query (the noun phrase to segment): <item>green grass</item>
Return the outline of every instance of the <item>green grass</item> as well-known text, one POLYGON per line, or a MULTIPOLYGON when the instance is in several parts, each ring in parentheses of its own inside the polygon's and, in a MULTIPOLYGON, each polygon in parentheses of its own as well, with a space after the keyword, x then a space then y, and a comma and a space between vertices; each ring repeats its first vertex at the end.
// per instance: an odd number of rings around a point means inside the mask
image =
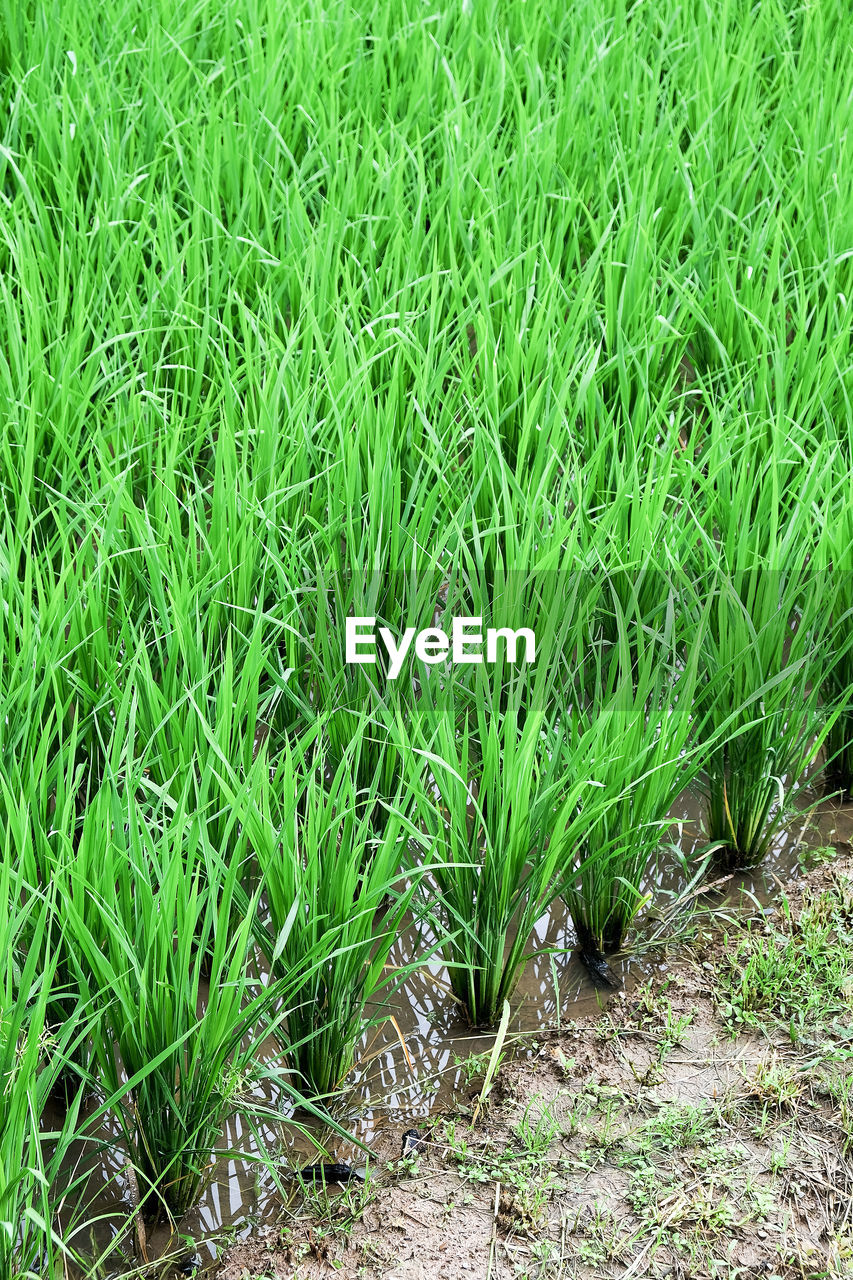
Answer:
MULTIPOLYGON (((218 1125, 257 1065, 247 1046, 271 1018, 281 1038, 280 1080, 323 1095, 344 1084, 379 998, 406 974, 383 969, 406 912, 429 916, 433 941, 412 943, 413 964, 437 945, 473 1021, 494 1021, 519 978, 536 918, 563 892, 585 945, 623 945, 649 892, 669 800, 693 772, 705 793, 705 836, 730 866, 760 861, 796 810, 805 773, 829 754, 828 786, 850 792, 853 193, 850 16, 844 0, 552 5, 540 0, 429 4, 110 0, 106 7, 0 0, 0 806, 11 918, 40 911, 56 876, 70 892, 70 917, 44 922, 52 940, 28 1037, 85 1006, 102 1031, 72 1038, 59 1057, 63 1078, 97 1070, 130 1156, 176 1215, 199 1194, 218 1125), (460 613, 536 631, 540 656, 525 670, 412 666, 392 685, 380 668, 343 666, 344 618, 371 614, 394 631, 460 613), (254 948, 277 974, 275 997, 254 987, 254 948), (203 1012, 192 1003, 209 980, 217 992, 203 1012)), ((37 1177, 9 1213, 53 1212, 37 1177)), ((43 1057, 27 1055, 24 1094, 42 1077, 43 1057)))
POLYGON ((830 1057, 836 1050, 844 1059, 848 1054, 852 970, 849 951, 853 928, 853 903, 849 881, 840 880, 825 892, 809 896, 796 923, 784 898, 779 920, 768 919, 763 926, 746 926, 727 939, 722 969, 723 991, 721 1013, 733 1032, 749 1027, 786 1032, 793 1044, 817 1045, 830 1057))

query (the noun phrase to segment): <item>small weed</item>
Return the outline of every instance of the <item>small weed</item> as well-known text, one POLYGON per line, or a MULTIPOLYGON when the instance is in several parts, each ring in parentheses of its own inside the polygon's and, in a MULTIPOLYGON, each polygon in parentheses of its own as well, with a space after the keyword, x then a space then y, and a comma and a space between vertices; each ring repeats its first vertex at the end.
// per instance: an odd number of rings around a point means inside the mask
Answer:
POLYGON ((751 922, 725 940, 726 951, 720 976, 721 996, 718 1006, 721 1016, 733 1035, 745 1026, 766 1030, 768 1019, 786 1031, 792 1043, 822 1041, 828 1036, 847 1038, 853 994, 853 934, 847 894, 837 886, 806 903, 798 920, 794 919, 786 900, 782 898, 782 921, 778 926, 767 921, 757 926, 751 922))
POLYGON ((579 1210, 570 1229, 571 1235, 581 1238, 573 1246, 579 1261, 591 1266, 599 1266, 610 1260, 627 1259, 626 1239, 613 1211, 607 1206, 595 1202, 579 1210))
POLYGON ((548 1165, 548 1148, 553 1139, 545 1140, 548 1133, 555 1134, 560 1129, 552 1130, 554 1122, 552 1117, 544 1123, 520 1123, 515 1134, 521 1141, 520 1150, 511 1146, 499 1147, 489 1140, 472 1144, 464 1134, 457 1135, 455 1123, 449 1121, 445 1127, 445 1137, 449 1151, 464 1178, 479 1183, 500 1182, 502 1186, 530 1194, 534 1183, 549 1194, 564 1185, 554 1169, 548 1165))
POLYGON ((547 1152, 562 1129, 561 1122, 554 1117, 553 1105, 540 1104, 537 1109, 538 1095, 528 1104, 521 1119, 515 1127, 513 1131, 520 1141, 525 1152, 535 1156, 541 1156, 547 1152))
POLYGON ((548 1189, 532 1182, 520 1189, 502 1191, 499 1200, 499 1206, 496 1220, 499 1229, 509 1236, 513 1234, 534 1237, 540 1232, 546 1215, 546 1206, 548 1198, 548 1189))
POLYGON ((797 850, 798 862, 801 873, 806 874, 817 867, 833 861, 837 856, 837 851, 834 845, 811 847, 803 845, 797 850))
POLYGON ((717 1129, 718 1119, 713 1108, 702 1103, 697 1105, 687 1104, 675 1104, 662 1108, 654 1118, 647 1123, 642 1133, 642 1143, 646 1150, 671 1151, 692 1147, 704 1142, 717 1129))
POLYGON ((853 1151, 853 1074, 831 1075, 822 1079, 815 1088, 829 1099, 837 1113, 840 1126, 843 1132, 843 1148, 846 1154, 853 1151))
POLYGON ((327 1184, 321 1181, 297 1178, 303 1197, 303 1211, 301 1215, 313 1220, 332 1224, 336 1230, 347 1232, 361 1219, 365 1210, 374 1198, 374 1185, 369 1175, 362 1181, 357 1178, 342 1184, 327 1184))
POLYGON ((662 1003, 664 1013, 663 1024, 660 1034, 660 1041, 658 1049, 658 1062, 662 1065, 673 1049, 684 1044, 686 1030, 693 1020, 693 1013, 674 1014, 670 1000, 666 999, 662 1003))
POLYGON ((453 1063, 460 1073, 462 1085, 466 1087, 476 1079, 484 1075, 487 1067, 489 1057, 489 1053, 473 1053, 464 1058, 454 1053, 453 1063))
POLYGON ((745 1095, 748 1100, 779 1110, 787 1110, 795 1107, 804 1093, 804 1083, 801 1072, 784 1063, 780 1063, 775 1053, 769 1058, 762 1058, 750 1068, 742 1068, 745 1082, 745 1095))
POLYGON ((791 1147, 791 1137, 783 1137, 780 1142, 779 1148, 773 1151, 770 1156, 769 1167, 772 1174, 776 1175, 786 1169, 791 1167, 790 1151, 791 1147))

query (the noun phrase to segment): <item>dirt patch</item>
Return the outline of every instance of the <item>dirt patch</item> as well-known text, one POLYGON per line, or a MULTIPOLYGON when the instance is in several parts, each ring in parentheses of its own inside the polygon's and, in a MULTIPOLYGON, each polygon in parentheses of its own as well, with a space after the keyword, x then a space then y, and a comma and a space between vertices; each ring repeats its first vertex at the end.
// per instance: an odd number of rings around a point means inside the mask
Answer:
POLYGON ((389 1280, 580 1277, 796 1277, 812 1280, 853 1275, 853 1095, 851 1018, 853 1007, 853 858, 849 852, 792 883, 770 909, 723 929, 699 922, 694 939, 671 965, 637 990, 612 996, 599 1016, 563 1031, 536 1035, 531 1057, 504 1064, 474 1125, 471 1106, 434 1119, 414 1157, 400 1161, 399 1136, 390 1130, 365 1183, 296 1195, 277 1223, 230 1249, 217 1272, 217 1280, 384 1276, 389 1280))

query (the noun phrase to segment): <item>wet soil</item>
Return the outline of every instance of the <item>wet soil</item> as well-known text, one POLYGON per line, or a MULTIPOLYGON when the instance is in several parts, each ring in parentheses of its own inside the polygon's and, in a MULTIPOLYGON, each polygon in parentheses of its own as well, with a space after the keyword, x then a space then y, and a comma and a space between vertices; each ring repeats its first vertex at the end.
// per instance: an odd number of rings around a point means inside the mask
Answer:
MULTIPOLYGON (((780 899, 764 908, 756 896, 721 930, 718 917, 702 914, 692 937, 634 986, 608 997, 604 1006, 560 1029, 542 1027, 500 1071, 488 1103, 471 1124, 480 1080, 441 1102, 419 1128, 426 1140, 412 1165, 399 1165, 399 1128, 374 1130, 374 1168, 359 1195, 297 1196, 260 1233, 228 1250, 214 1275, 220 1280, 382 1276, 389 1280, 635 1277, 693 1278, 795 1277, 828 1280, 853 1274, 853 1081, 844 1027, 794 1043, 783 1019, 768 1017, 761 1031, 733 1029, 722 992, 733 952, 726 937, 746 928, 771 929, 782 917, 780 899)), ((803 902, 853 900, 849 810, 838 814, 836 859, 785 879, 791 938, 797 938, 803 902)), ((853 967, 846 997, 853 1015, 853 967)))

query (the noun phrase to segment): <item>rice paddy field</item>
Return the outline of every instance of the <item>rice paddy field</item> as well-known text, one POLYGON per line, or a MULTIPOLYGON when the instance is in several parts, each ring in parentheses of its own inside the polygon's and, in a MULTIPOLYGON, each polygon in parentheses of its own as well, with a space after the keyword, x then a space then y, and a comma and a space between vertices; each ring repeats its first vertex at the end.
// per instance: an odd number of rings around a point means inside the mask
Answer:
MULTIPOLYGON (((420 1125, 476 1077, 475 1133, 511 1043, 574 1021, 645 979, 701 916, 727 956, 727 1026, 761 1032, 779 1011, 757 998, 788 954, 731 941, 737 905, 720 884, 764 905, 798 879, 806 846, 838 846, 853 797, 853 14, 845 0, 349 0, 0 1, 0 934, 0 1280, 114 1280, 217 1270, 223 1243, 310 1194, 365 1164, 378 1124, 420 1125), (348 660, 347 629, 357 618, 368 663, 348 660)), ((835 895, 812 939, 849 1021, 849 897, 835 895)), ((653 1249, 633 1253, 537 1263, 539 1275, 653 1275, 653 1249)), ((849 1118, 849 1050, 835 1037, 831 1056, 849 1118)), ((497 1257, 498 1207, 481 1275, 522 1275, 497 1257)))

